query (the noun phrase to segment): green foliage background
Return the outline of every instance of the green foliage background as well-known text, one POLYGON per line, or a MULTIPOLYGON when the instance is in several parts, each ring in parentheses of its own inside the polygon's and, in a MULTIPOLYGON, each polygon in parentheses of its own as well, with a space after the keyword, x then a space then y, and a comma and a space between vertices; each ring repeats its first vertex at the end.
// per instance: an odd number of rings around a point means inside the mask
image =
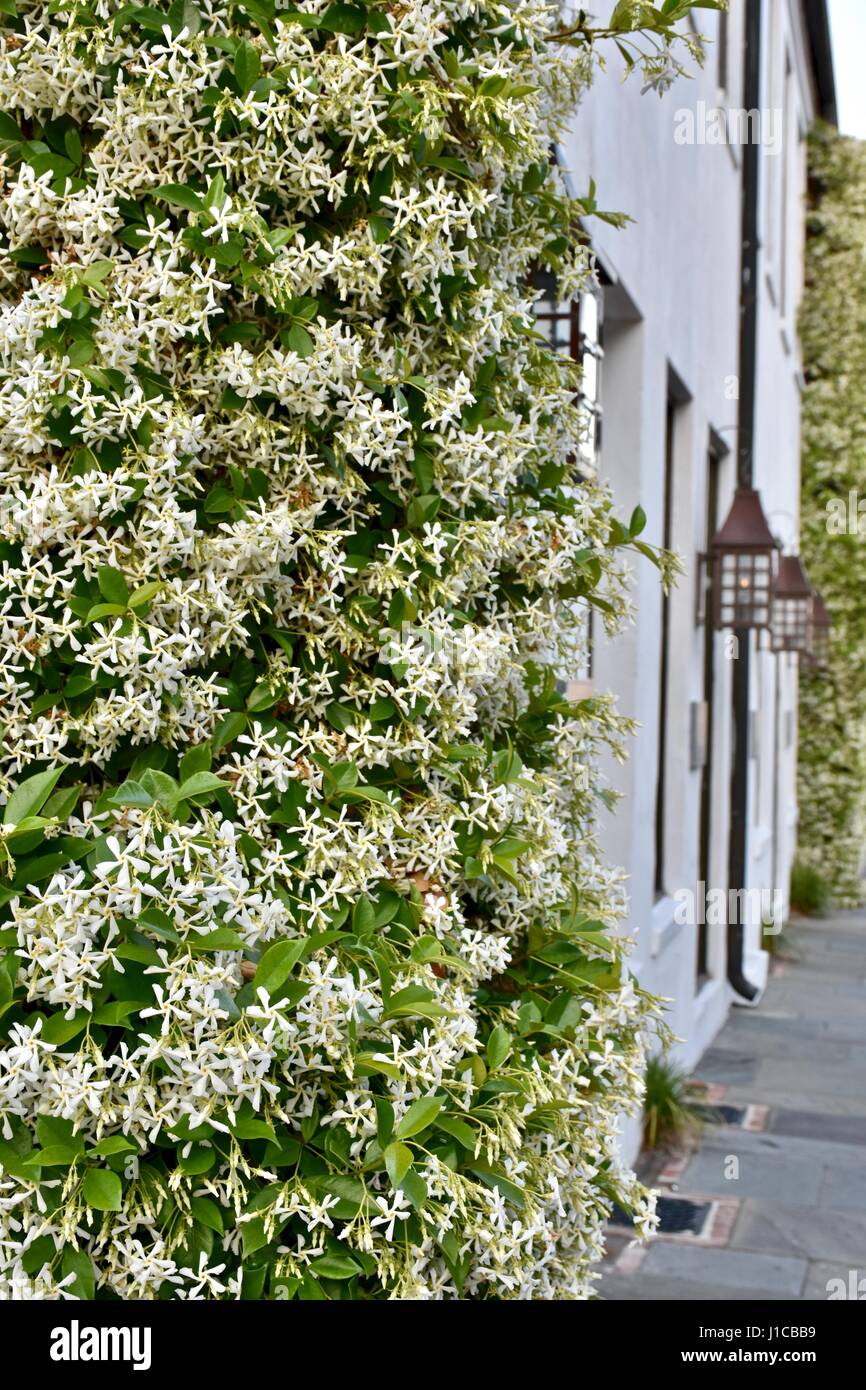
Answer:
POLYGON ((825 126, 815 130, 809 142, 810 208, 807 223, 806 276, 801 329, 806 384, 803 398, 801 544, 810 578, 823 595, 834 622, 829 667, 816 669, 801 662, 799 740, 799 856, 826 879, 835 902, 846 907, 861 903, 866 815, 866 509, 857 510, 866 500, 866 145, 825 126))

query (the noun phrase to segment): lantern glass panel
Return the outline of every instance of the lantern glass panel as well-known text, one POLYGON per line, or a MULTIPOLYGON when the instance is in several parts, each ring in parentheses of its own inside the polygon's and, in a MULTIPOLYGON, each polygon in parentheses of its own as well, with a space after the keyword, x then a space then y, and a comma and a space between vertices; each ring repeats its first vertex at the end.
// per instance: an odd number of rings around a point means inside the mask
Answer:
POLYGON ((735 628, 767 627, 769 623, 772 576, 771 556, 765 551, 737 550, 719 552, 719 582, 716 590, 717 608, 717 626, 735 628))
POLYGON ((813 658, 816 663, 822 666, 828 664, 830 653, 830 630, 824 626, 815 626, 812 630, 810 645, 813 658))
POLYGON ((777 651, 797 651, 806 652, 810 646, 810 600, 805 598, 784 597, 776 598, 773 605, 772 622, 773 649, 777 651))

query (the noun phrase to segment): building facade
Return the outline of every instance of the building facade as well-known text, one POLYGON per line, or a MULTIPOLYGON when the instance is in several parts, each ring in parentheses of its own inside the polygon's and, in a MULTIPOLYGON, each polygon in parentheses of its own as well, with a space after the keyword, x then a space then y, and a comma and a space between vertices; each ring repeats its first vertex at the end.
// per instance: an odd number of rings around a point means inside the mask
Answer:
POLYGON ((768 923, 785 919, 797 823, 795 782, 798 655, 771 650, 772 633, 715 629, 707 606, 713 571, 702 559, 730 507, 739 480, 757 489, 770 529, 784 552, 797 552, 801 367, 796 324, 801 293, 806 189, 806 136, 815 117, 835 118, 825 0, 730 0, 729 13, 696 12, 709 41, 705 66, 658 97, 646 96, 612 64, 588 94, 559 156, 576 193, 595 181, 599 206, 627 212, 637 223, 623 231, 594 220, 588 226, 600 271, 599 465, 625 516, 639 503, 647 514, 646 539, 677 551, 685 572, 667 597, 648 561, 633 565, 634 624, 624 636, 594 640, 591 680, 640 725, 627 764, 605 769, 622 800, 604 824, 603 842, 611 860, 629 871, 627 931, 636 941, 635 964, 642 984, 670 999, 681 1064, 693 1067, 735 1002, 759 1003, 769 964, 762 937, 768 923))

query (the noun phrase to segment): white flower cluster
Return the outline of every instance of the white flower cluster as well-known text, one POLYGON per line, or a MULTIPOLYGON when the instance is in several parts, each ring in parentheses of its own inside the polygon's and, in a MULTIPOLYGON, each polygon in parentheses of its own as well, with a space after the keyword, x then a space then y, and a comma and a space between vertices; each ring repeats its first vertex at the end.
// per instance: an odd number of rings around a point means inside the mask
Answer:
POLYGON ((615 933, 620 880, 603 866, 594 838, 597 745, 617 742, 623 728, 603 698, 570 707, 555 678, 582 650, 575 601, 596 602, 611 625, 624 611, 609 497, 573 471, 580 422, 572 373, 533 333, 529 276, 538 262, 589 275, 548 150, 589 73, 590 57, 548 43, 557 18, 542 0, 420 0, 340 6, 309 0, 297 11, 196 0, 164 16, 109 0, 54 5, 23 0, 0 42, 0 716, 0 792, 7 805, 0 846, 0 1289, 38 1297, 587 1298, 605 1217, 615 1199, 649 1219, 644 1198, 615 1160, 616 1115, 640 1099, 641 1033, 654 1007, 632 988, 615 933))

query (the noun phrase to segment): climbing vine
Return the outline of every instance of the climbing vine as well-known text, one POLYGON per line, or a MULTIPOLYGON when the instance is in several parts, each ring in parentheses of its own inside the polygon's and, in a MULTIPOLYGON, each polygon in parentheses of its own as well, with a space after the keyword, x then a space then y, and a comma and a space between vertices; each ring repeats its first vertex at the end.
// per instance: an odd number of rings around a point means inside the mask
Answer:
MULTIPOLYGON (((365 1299, 586 1297, 613 1200, 650 1221, 649 1198, 615 1156, 617 1115, 640 1100, 643 1032, 657 1010, 630 978, 616 931, 621 886, 596 849, 597 749, 620 743, 625 727, 603 695, 570 703, 556 681, 581 661, 586 604, 613 631, 626 609, 621 556, 641 542, 642 512, 620 523, 604 488, 576 472, 575 367, 551 353, 533 327, 531 271, 547 266, 573 296, 592 273, 578 220, 596 213, 594 194, 569 202, 548 153, 592 75, 595 37, 584 16, 569 27, 541 0, 356 3, 181 0, 164 9, 105 0, 7 1, 0 58, 0 500, 1 788, 0 875, 0 1285, 33 1297, 365 1299)), ((627 2, 602 31, 662 90, 676 71, 673 28, 691 6, 627 2)))

